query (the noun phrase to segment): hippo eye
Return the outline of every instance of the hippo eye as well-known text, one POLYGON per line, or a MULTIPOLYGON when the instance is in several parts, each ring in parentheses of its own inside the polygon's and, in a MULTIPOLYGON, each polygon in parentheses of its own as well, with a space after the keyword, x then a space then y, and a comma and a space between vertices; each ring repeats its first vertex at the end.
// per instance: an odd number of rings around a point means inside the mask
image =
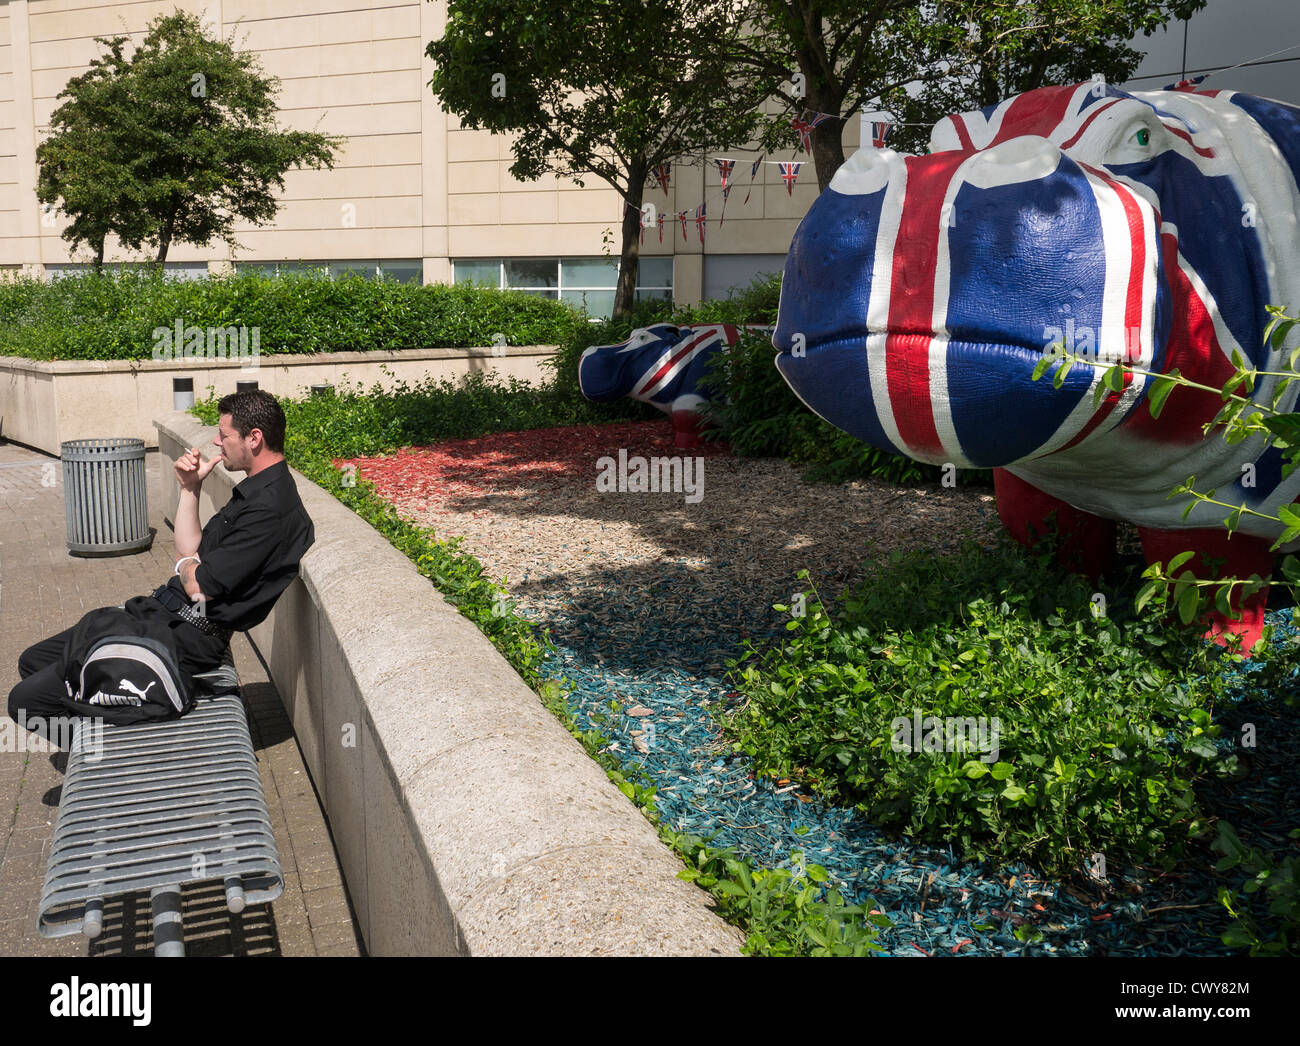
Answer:
POLYGON ((1138 146, 1145 147, 1149 145, 1150 139, 1150 131, 1146 128, 1141 128, 1134 134, 1134 140, 1138 146))

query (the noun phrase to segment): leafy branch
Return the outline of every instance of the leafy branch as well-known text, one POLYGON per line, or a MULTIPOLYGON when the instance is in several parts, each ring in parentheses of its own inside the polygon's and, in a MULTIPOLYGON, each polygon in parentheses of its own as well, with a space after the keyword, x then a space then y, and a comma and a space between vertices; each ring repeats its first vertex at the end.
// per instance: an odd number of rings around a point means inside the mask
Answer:
MULTIPOLYGON (((1284 451, 1282 478, 1288 477, 1300 463, 1300 413, 1277 410, 1291 382, 1299 378, 1300 345, 1290 351, 1285 371, 1262 370, 1248 365, 1238 349, 1232 352, 1234 371, 1221 389, 1188 379, 1175 368, 1163 373, 1137 367, 1128 361, 1111 363, 1084 353, 1065 352, 1061 342, 1055 343, 1037 364, 1031 378, 1037 382, 1054 364, 1053 387, 1060 389, 1075 363, 1105 370, 1092 395, 1095 409, 1108 393, 1121 394, 1128 385, 1128 375, 1141 374, 1149 379, 1147 402, 1152 419, 1159 417, 1171 392, 1177 386, 1219 394, 1225 406, 1202 428, 1205 435, 1222 426, 1226 444, 1235 445, 1254 435, 1284 451), (1260 379, 1277 379, 1267 405, 1251 397, 1260 379)), ((1190 570, 1174 574, 1196 554, 1190 550, 1173 557, 1167 565, 1152 563, 1142 575, 1147 581, 1136 597, 1136 609, 1141 610, 1157 592, 1173 586, 1171 599, 1184 623, 1189 623, 1208 605, 1233 620, 1241 618, 1231 605, 1233 591, 1240 587, 1243 600, 1274 583, 1259 577, 1198 580, 1190 570)), ((1194 474, 1170 492, 1170 498, 1186 495, 1191 498, 1183 513, 1184 521, 1199 503, 1212 504, 1230 510, 1223 522, 1229 534, 1235 533, 1243 515, 1250 515, 1282 524, 1283 531, 1270 548, 1272 552, 1300 537, 1300 512, 1287 504, 1279 507, 1277 516, 1251 508, 1244 502, 1237 506, 1216 498, 1217 488, 1203 494, 1196 490, 1194 474)), ((1266 306, 1271 319, 1264 333, 1264 344, 1279 352, 1300 319, 1287 316, 1281 306, 1266 306)), ((1300 561, 1288 553, 1282 563, 1283 584, 1294 594, 1300 583, 1300 561)))

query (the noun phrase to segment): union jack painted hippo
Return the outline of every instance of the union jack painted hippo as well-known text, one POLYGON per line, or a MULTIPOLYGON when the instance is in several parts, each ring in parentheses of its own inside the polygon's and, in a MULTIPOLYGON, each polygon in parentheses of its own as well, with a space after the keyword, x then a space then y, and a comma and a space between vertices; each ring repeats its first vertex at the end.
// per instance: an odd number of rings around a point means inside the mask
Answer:
MULTIPOLYGON (((1023 542, 1053 509, 1067 538, 1061 553, 1094 577, 1112 561, 1117 519, 1137 524, 1148 561, 1165 560, 1184 549, 1226 559, 1228 573, 1269 576, 1279 525, 1247 513, 1229 542, 1221 507, 1169 499, 1169 491, 1194 474, 1198 490, 1218 489, 1217 499, 1273 515, 1300 495, 1300 470, 1283 479, 1281 452, 1257 437, 1233 446, 1203 428, 1223 405, 1217 394, 1176 387, 1155 419, 1149 405, 1149 379, 1137 374, 1093 407, 1093 392, 1106 368, 1075 365, 1058 391, 1049 379, 1030 380, 1036 365, 1055 344, 1110 364, 1123 361, 1218 388, 1232 375, 1234 350, 1259 369, 1284 370, 1287 352, 1264 345, 1268 304, 1300 309, 1300 108, 1231 91, 1173 90, 1130 93, 1096 82, 1029 91, 978 112, 948 116, 933 128, 929 156, 904 156, 888 149, 862 148, 843 165, 797 229, 787 260, 774 342, 781 373, 804 403, 831 423, 877 447, 927 462, 993 468, 999 513, 1006 527, 1023 542)), ((1250 647, 1260 634, 1264 593, 1245 602, 1243 622, 1230 625, 1250 647)), ((1277 378, 1257 381, 1253 399, 1270 403, 1277 378)), ((1300 388, 1291 387, 1276 406, 1292 410, 1300 388)), ((1226 618, 1216 613, 1209 634, 1224 632, 1226 618)))
MULTIPOLYGON (((742 328, 729 324, 682 326, 659 324, 633 331, 627 341, 613 345, 588 347, 579 361, 579 388, 586 398, 603 403, 626 396, 649 403, 668 414, 672 420, 675 447, 688 448, 698 445, 702 419, 698 409, 707 401, 701 383, 714 357, 738 343, 742 328)), ((745 333, 771 333, 772 327, 745 326, 745 333)))

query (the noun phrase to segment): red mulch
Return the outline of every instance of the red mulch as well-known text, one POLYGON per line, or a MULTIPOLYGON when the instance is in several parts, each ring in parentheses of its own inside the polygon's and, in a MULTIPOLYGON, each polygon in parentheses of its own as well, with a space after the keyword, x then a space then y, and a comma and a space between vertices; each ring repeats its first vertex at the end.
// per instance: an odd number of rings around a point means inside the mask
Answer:
POLYGON ((597 460, 606 455, 615 457, 621 448, 630 456, 730 457, 730 447, 725 441, 703 442, 693 449, 675 448, 671 424, 667 419, 595 426, 583 425, 494 434, 478 438, 450 441, 423 447, 403 448, 392 455, 334 460, 336 467, 347 461, 357 465, 358 478, 374 482, 379 495, 389 501, 438 501, 490 491, 554 488, 577 482, 589 486, 597 472, 597 460))

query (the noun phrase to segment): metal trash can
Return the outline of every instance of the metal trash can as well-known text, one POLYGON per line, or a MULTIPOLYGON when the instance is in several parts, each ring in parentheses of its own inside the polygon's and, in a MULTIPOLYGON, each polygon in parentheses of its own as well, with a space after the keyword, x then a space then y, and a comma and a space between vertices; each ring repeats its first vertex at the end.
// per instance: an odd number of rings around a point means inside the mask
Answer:
POLYGON ((150 543, 147 504, 145 446, 143 439, 108 438, 66 441, 61 444, 65 500, 67 547, 74 554, 106 554, 131 552, 147 548, 150 543))

